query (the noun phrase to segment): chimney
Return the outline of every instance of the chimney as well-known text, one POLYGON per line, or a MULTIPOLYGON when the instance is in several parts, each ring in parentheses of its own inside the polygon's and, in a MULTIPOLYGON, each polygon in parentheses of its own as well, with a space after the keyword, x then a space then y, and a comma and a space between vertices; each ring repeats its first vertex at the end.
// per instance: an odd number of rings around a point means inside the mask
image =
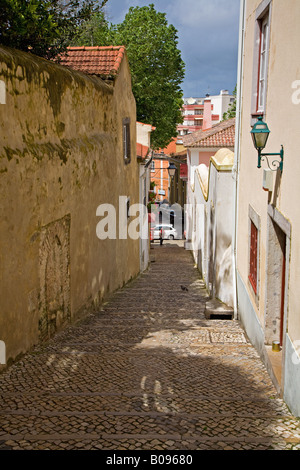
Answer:
POLYGON ((204 101, 203 123, 202 131, 203 130, 204 131, 212 128, 212 118, 211 103, 211 99, 207 97, 204 101))

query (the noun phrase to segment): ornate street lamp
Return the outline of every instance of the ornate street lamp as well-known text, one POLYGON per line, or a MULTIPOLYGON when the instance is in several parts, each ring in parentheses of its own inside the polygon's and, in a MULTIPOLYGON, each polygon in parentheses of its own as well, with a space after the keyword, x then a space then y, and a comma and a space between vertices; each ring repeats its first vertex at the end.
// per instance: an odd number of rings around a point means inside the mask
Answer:
POLYGON ((282 173, 283 167, 283 163, 284 153, 283 146, 281 146, 281 151, 278 153, 262 153, 262 151, 265 147, 270 133, 270 131, 266 123, 262 121, 262 116, 259 116, 257 121, 254 125, 251 131, 253 142, 255 147, 258 152, 258 164, 257 168, 261 168, 261 161, 265 157, 270 170, 275 171, 279 169, 282 173), (268 157, 280 156, 280 161, 274 159, 270 165, 268 157))
POLYGON ((175 173, 177 169, 175 165, 175 164, 170 162, 169 164, 168 171, 169 175, 171 178, 174 177, 175 173))

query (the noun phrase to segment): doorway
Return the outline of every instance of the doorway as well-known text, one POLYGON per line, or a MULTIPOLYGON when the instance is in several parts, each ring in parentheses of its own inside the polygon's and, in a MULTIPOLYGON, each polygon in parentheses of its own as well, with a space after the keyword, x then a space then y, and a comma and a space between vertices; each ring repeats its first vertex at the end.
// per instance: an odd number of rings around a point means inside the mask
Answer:
POLYGON ((267 277, 266 282, 266 302, 265 325, 265 332, 266 344, 271 345, 273 341, 279 341, 282 347, 284 334, 285 312, 286 269, 287 265, 286 261, 287 255, 287 235, 277 223, 269 216, 268 227, 267 267, 266 272, 267 277))
POLYGON ((280 346, 282 347, 283 343, 284 321, 284 311, 285 295, 286 273, 286 236, 287 235, 283 234, 281 246, 282 252, 282 263, 281 284, 281 296, 280 317, 280 346))
POLYGON ((279 385, 281 385, 282 369, 282 354, 277 352, 273 354, 271 346, 274 341, 279 342, 281 350, 284 350, 285 334, 287 326, 288 285, 289 260, 291 227, 289 222, 271 205, 268 211, 267 251, 266 274, 265 324, 265 342, 269 356, 276 365, 275 375, 279 378, 279 385))

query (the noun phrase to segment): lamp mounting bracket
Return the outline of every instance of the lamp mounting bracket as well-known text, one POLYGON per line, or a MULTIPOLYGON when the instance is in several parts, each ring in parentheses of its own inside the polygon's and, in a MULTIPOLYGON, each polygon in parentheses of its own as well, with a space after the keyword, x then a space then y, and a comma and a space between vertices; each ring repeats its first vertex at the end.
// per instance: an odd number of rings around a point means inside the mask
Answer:
POLYGON ((277 171, 279 168, 281 172, 283 171, 283 167, 284 151, 283 146, 281 146, 281 151, 278 153, 262 153, 261 150, 258 150, 258 164, 257 168, 261 168, 261 161, 265 159, 267 163, 269 169, 273 171, 277 171), (270 162, 269 159, 270 157, 280 156, 280 160, 274 159, 270 162))

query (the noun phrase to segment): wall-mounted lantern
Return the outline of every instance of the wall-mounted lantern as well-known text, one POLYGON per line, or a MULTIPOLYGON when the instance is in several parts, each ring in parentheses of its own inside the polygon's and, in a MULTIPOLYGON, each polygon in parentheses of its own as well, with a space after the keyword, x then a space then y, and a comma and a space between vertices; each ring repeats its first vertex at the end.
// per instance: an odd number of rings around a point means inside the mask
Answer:
POLYGON ((281 146, 281 151, 278 153, 262 153, 262 151, 265 147, 270 133, 270 131, 266 123, 262 121, 262 116, 259 116, 257 121, 254 125, 251 131, 253 142, 255 147, 258 152, 258 164, 257 168, 261 168, 261 161, 265 156, 269 168, 273 171, 280 169, 281 173, 283 169, 283 163, 284 153, 283 146, 281 146), (267 157, 280 156, 280 161, 273 159, 271 166, 267 157))
POLYGON ((171 178, 174 177, 175 173, 177 169, 175 165, 175 164, 170 162, 169 164, 168 171, 169 175, 171 178))

